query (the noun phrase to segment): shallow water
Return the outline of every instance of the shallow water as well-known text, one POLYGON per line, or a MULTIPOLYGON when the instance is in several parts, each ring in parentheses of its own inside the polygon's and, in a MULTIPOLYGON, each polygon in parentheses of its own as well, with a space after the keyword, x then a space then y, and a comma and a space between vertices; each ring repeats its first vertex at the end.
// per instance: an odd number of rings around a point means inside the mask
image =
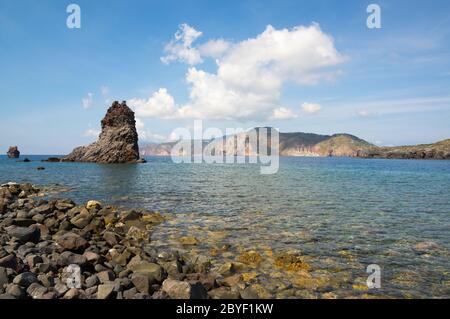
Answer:
POLYGON ((259 175, 259 165, 251 164, 173 164, 170 158, 158 157, 147 158, 148 164, 132 165, 111 165, 72 163, 42 163, 38 161, 49 156, 26 156, 34 162, 23 163, 0 156, 0 182, 15 181, 44 185, 57 183, 69 187, 70 191, 58 196, 71 198, 78 202, 93 199, 130 207, 143 207, 165 213, 169 220, 153 234, 153 245, 161 247, 180 245, 178 239, 183 236, 195 236, 200 243, 193 247, 179 246, 180 249, 194 250, 199 253, 209 255, 211 250, 216 248, 213 263, 220 265, 227 261, 234 261, 242 251, 255 250, 262 255, 262 263, 253 270, 259 275, 257 280, 274 296, 283 297, 421 297, 450 297, 450 161, 374 160, 343 158, 280 158, 280 171, 274 175, 259 175), (306 282, 296 274, 273 268, 273 256, 286 251, 298 251, 311 266, 306 282), (365 283, 367 277, 366 268, 368 264, 377 264, 382 268, 381 288, 368 290, 365 283), (414 251, 416 243, 433 241, 439 247, 424 253, 414 251), (227 251, 219 249, 225 244, 231 245, 227 251), (37 166, 45 166, 44 172, 36 170, 37 166))

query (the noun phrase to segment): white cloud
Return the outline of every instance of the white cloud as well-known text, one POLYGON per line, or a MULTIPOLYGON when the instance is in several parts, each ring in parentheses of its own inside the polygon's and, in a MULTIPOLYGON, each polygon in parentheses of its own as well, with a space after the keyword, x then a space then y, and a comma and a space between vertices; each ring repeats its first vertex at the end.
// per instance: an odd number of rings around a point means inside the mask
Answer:
POLYGON ((211 40, 199 46, 199 51, 202 57, 203 56, 208 57, 217 58, 221 57, 230 47, 231 43, 223 39, 219 39, 215 40, 211 40))
POLYGON ((297 118, 298 116, 299 115, 295 114, 293 110, 283 107, 281 107, 274 110, 270 118, 271 119, 277 120, 281 120, 297 118))
POLYGON ((195 48, 192 47, 193 42, 202 35, 202 32, 197 31, 192 27, 186 24, 179 25, 179 30, 175 34, 175 39, 168 43, 165 47, 164 51, 168 54, 160 59, 164 64, 168 64, 173 61, 178 61, 187 63, 191 65, 203 62, 202 61, 199 51, 195 48))
POLYGON ((358 116, 367 118, 368 117, 372 116, 372 113, 367 110, 358 110, 357 113, 358 116))
POLYGON ((134 109, 137 116, 144 118, 154 117, 161 118, 168 118, 173 117, 176 111, 175 103, 173 97, 169 94, 165 88, 160 88, 157 92, 153 93, 153 94, 150 98, 146 100, 142 99, 132 99, 128 101, 128 105, 134 109))
POLYGON ((169 140, 169 137, 165 135, 161 134, 153 133, 150 131, 146 129, 145 124, 140 118, 137 117, 135 118, 136 122, 136 128, 138 133, 139 139, 139 141, 150 142, 161 142, 169 140))
POLYGON ((318 112, 322 109, 322 106, 320 104, 314 103, 305 103, 307 102, 303 103, 301 107, 303 111, 304 112, 310 114, 314 114, 318 112))
POLYGON ((186 81, 189 86, 189 102, 177 107, 173 99, 165 89, 160 89, 146 103, 136 99, 136 110, 143 117, 186 118, 231 119, 266 119, 275 116, 292 118, 292 114, 281 106, 280 100, 283 84, 291 82, 301 85, 312 85, 324 80, 333 78, 338 72, 332 69, 346 60, 334 47, 333 39, 322 31, 317 23, 307 27, 300 26, 289 29, 276 29, 269 25, 264 32, 255 37, 236 43, 230 43, 223 40, 211 40, 197 48, 192 44, 202 33, 183 23, 171 44, 164 49, 170 54, 161 59, 166 63, 177 60, 192 65, 202 62, 202 57, 216 57, 217 72, 209 72, 193 67, 189 68, 186 75, 186 81))
POLYGON ((82 99, 82 102, 83 108, 87 109, 91 107, 92 107, 93 103, 93 93, 88 93, 86 97, 82 99))

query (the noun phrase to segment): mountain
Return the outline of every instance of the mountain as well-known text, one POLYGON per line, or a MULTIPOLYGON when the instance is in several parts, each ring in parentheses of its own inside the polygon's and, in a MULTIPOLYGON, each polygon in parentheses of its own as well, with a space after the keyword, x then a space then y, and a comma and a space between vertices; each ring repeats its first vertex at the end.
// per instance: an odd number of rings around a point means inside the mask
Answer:
MULTIPOLYGON (((292 133, 279 133, 279 148, 281 156, 329 157, 327 156, 346 157, 377 158, 445 159, 450 159, 450 139, 432 144, 410 146, 390 147, 378 147, 368 142, 353 135, 342 133, 343 134, 326 135, 298 132, 292 133)), ((207 147, 214 150, 213 154, 237 154, 236 138, 241 138, 245 140, 247 133, 242 133, 234 136, 235 138, 227 138, 224 144, 221 138, 210 141, 203 141, 203 148, 207 147)), ((160 143, 152 143, 141 146, 141 155, 146 156, 169 156, 172 148, 178 142, 160 143)), ((250 143, 245 145, 245 155, 257 155, 256 147, 250 143)), ((256 128, 256 132, 259 132, 259 128, 256 128)))

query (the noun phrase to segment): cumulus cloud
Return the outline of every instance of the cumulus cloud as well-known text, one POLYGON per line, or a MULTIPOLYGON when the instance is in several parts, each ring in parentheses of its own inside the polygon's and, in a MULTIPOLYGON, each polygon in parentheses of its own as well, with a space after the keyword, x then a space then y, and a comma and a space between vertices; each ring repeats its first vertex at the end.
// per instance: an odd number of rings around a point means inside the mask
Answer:
POLYGON ((279 120, 283 120, 297 118, 298 116, 293 110, 288 108, 282 107, 273 110, 271 117, 270 115, 270 119, 279 120))
POLYGON ((174 116, 177 110, 176 109, 174 98, 169 94, 165 88, 161 88, 156 92, 154 92, 152 96, 147 100, 143 99, 132 99, 128 101, 128 105, 132 107, 135 111, 138 117, 147 118, 153 117, 158 118, 169 118, 174 116))
POLYGON ((196 30, 192 27, 186 24, 179 25, 179 30, 175 34, 175 39, 166 45, 164 50, 168 54, 160 59, 164 64, 168 64, 173 61, 177 61, 184 62, 191 65, 197 64, 202 62, 202 59, 198 50, 198 49, 192 47, 193 42, 202 35, 202 32, 196 30))
POLYGON ((93 103, 93 93, 88 93, 86 97, 82 99, 82 102, 83 108, 87 109, 91 107, 92 107, 93 103))
POLYGON ((319 112, 322 108, 323 107, 319 104, 315 103, 310 103, 304 102, 301 107, 303 112, 307 113, 308 114, 314 114, 319 112))
POLYGON ((299 85, 313 85, 322 80, 333 78, 338 72, 334 68, 346 59, 336 49, 332 38, 321 30, 318 24, 307 26, 298 26, 291 29, 276 29, 270 25, 266 27, 265 31, 255 37, 236 43, 228 42, 222 39, 209 41, 197 47, 193 43, 203 34, 184 23, 175 35, 175 39, 166 46, 165 51, 169 54, 160 59, 166 63, 177 60, 191 65, 186 74, 186 81, 189 87, 189 99, 187 103, 177 106, 167 90, 161 89, 146 102, 135 99, 135 109, 143 117, 184 118, 243 119, 291 118, 296 115, 290 110, 281 106, 280 100, 283 85, 287 83, 295 83, 299 85), (202 57, 214 57, 217 68, 215 72, 208 72, 192 65, 203 62, 202 57))
POLYGON ((223 39, 219 39, 215 40, 210 40, 204 44, 200 45, 199 50, 201 56, 207 57, 218 58, 222 56, 230 47, 231 43, 223 39))

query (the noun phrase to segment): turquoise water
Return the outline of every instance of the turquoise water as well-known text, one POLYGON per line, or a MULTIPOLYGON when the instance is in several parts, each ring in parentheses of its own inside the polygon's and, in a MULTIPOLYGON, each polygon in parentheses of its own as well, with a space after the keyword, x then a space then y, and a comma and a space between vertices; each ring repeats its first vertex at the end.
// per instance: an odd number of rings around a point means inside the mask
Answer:
POLYGON ((213 249, 229 243, 230 249, 215 255, 213 263, 219 265, 227 261, 233 261, 241 251, 256 250, 264 257, 262 263, 254 269, 259 275, 258 279, 274 296, 311 297, 335 296, 340 298, 380 296, 397 297, 450 297, 450 161, 374 160, 343 158, 281 158, 279 172, 274 175, 259 175, 259 165, 251 164, 173 164, 170 158, 160 157, 147 158, 148 164, 132 165, 111 165, 72 163, 42 163, 36 160, 49 157, 26 156, 34 162, 26 163, 0 157, 0 182, 30 182, 43 185, 56 183, 69 187, 69 191, 58 196, 71 198, 78 202, 93 199, 130 207, 142 207, 163 212, 169 220, 153 234, 153 244, 161 248, 176 245, 179 236, 195 236, 201 242, 193 248, 179 247, 207 255, 213 249), (293 274, 275 271, 270 255, 292 250, 299 252, 311 266, 310 276, 318 282, 310 280, 300 285, 293 274), (369 290, 363 289, 367 277, 366 266, 370 264, 378 264, 382 270, 382 288, 369 290), (438 247, 421 254, 414 249, 414 245, 425 241, 433 241, 438 247), (45 170, 37 171, 36 166, 45 166, 45 170))

